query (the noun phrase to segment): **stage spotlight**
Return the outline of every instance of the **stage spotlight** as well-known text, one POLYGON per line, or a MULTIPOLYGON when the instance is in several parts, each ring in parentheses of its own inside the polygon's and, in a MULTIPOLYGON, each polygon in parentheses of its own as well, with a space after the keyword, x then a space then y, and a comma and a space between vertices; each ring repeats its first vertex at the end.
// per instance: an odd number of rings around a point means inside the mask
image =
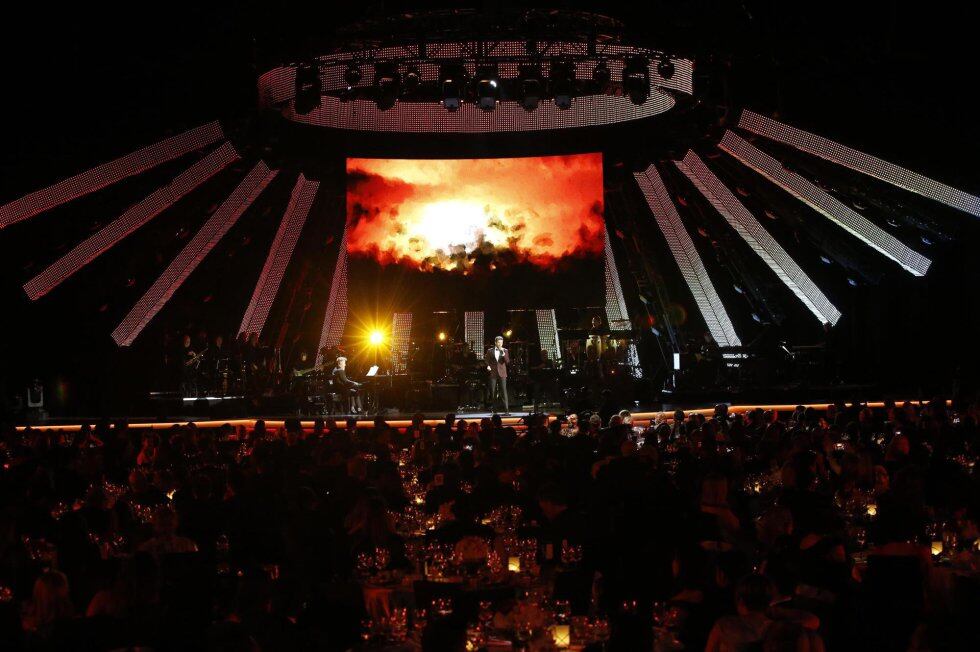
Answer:
POLYGON ((371 330, 369 337, 369 341, 372 345, 377 346, 383 343, 384 339, 384 334, 379 330, 371 330))
POLYGON ((622 75, 622 83, 624 92, 634 104, 641 105, 648 99, 650 87, 649 72, 649 60, 644 56, 635 55, 627 58, 622 75))
POLYGON ((592 77, 594 83, 598 86, 600 90, 604 92, 608 86, 611 78, 611 73, 605 61, 603 60, 598 63, 593 70, 592 77))
POLYGON ((447 111, 454 112, 458 110, 465 95, 466 81, 467 74, 465 68, 461 65, 443 65, 440 70, 440 85, 442 97, 442 102, 447 111))
POLYGON ((375 90, 375 98, 378 109, 383 111, 391 108, 394 106, 399 94, 399 78, 397 70, 397 64, 389 62, 375 64, 375 76, 374 80, 375 90))
POLYGON ((444 342, 446 340, 447 336, 447 335, 444 331, 440 331, 437 336, 437 337, 440 342, 444 342))
POLYGON ((421 78, 419 70, 416 66, 409 66, 406 71, 403 77, 403 82, 404 90, 408 93, 414 93, 419 87, 421 83, 421 78))
POLYGON ((666 56, 662 56, 657 65, 657 73, 664 79, 669 79, 673 76, 675 69, 673 62, 666 56))
POLYGON ((550 85, 555 104, 560 110, 566 110, 570 108, 575 89, 575 63, 569 60, 562 59, 551 62, 550 85))
POLYGON ((299 65, 296 70, 295 81, 294 111, 299 115, 306 115, 320 106, 322 85, 319 73, 319 66, 315 63, 299 65))
POLYGON ((496 107, 499 96, 499 80, 497 71, 495 67, 486 66, 477 70, 475 88, 476 86, 477 106, 485 112, 493 111, 496 107))
POLYGON ((510 338, 513 334, 513 330, 509 328, 508 329, 504 331, 503 335, 505 336, 503 337, 510 338))
POLYGON ((524 109, 529 112, 537 109, 543 94, 544 86, 540 69, 538 66, 525 66, 520 69, 518 81, 518 93, 519 99, 524 109))
POLYGON ((344 79, 349 90, 360 82, 362 78, 362 73, 359 65, 354 62, 349 62, 344 73, 344 79))

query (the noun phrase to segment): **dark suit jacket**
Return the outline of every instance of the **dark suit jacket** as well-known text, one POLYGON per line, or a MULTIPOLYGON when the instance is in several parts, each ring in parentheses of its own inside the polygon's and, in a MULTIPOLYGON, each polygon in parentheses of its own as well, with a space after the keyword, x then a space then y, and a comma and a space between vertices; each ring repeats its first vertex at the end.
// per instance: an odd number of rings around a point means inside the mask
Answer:
POLYGON ((509 353, 506 348, 502 349, 503 354, 499 362, 495 359, 495 347, 492 347, 486 351, 484 358, 485 364, 491 368, 489 373, 499 378, 507 378, 507 369, 506 365, 510 362, 509 357, 509 353))
POLYGON ((345 370, 338 367, 333 370, 332 375, 334 385, 339 388, 348 390, 356 388, 360 386, 360 384, 347 378, 345 370))

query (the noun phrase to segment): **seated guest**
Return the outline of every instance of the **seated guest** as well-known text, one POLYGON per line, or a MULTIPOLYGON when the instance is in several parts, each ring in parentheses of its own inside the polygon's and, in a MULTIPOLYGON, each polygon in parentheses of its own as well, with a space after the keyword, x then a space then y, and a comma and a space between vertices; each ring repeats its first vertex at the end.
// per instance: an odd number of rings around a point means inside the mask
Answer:
POLYGON ((710 474, 703 480, 701 490, 700 511, 701 515, 700 526, 701 530, 700 535, 702 541, 731 541, 740 530, 740 521, 734 513, 728 503, 728 480, 721 474, 710 474))
POLYGON ((23 629, 28 633, 30 641, 40 646, 58 637, 58 629, 64 627, 74 617, 74 610, 70 596, 68 580, 64 574, 55 570, 48 570, 41 574, 34 583, 32 594, 23 615, 23 629))
POLYGON ((771 582, 762 575, 750 575, 739 582, 735 592, 736 615, 724 616, 716 621, 712 628, 705 648, 706 652, 736 652, 756 648, 766 637, 767 633, 773 622, 767 614, 773 595, 771 582))
POLYGON ((164 554, 197 552, 198 548, 193 540, 177 535, 178 521, 178 514, 170 506, 160 506, 154 510, 152 520, 154 536, 141 544, 138 549, 143 552, 147 552, 157 557, 164 554))

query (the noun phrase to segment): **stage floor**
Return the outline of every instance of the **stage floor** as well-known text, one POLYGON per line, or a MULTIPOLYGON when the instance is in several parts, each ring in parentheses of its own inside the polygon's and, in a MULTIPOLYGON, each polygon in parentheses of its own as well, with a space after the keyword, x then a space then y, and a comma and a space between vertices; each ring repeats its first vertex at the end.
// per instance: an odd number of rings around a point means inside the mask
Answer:
MULTIPOLYGON (((304 429, 313 429, 315 417, 291 415, 245 416, 241 415, 197 416, 188 414, 179 416, 151 417, 142 416, 110 417, 111 422, 125 422, 130 428, 149 429, 166 429, 191 423, 200 428, 217 428, 226 425, 251 429, 260 421, 264 422, 267 429, 283 428, 286 418, 299 418, 304 429)), ((633 425, 644 426, 654 423, 671 421, 676 410, 681 408, 686 414, 699 413, 709 417, 714 414, 715 405, 674 405, 664 404, 659 406, 638 406, 631 410, 633 425)), ((50 430, 78 431, 84 424, 93 425, 101 418, 70 417, 19 422, 17 429, 21 431, 28 427, 50 430)), ((403 428, 410 426, 414 414, 396 413, 387 413, 379 416, 367 415, 336 415, 320 417, 342 422, 351 417, 357 418, 357 428, 373 428, 376 418, 382 418, 390 427, 403 428)), ((729 414, 739 414, 759 408, 781 412, 792 412, 799 405, 825 411, 829 403, 801 403, 795 404, 727 404, 729 414)), ((500 416, 504 425, 522 429, 528 411, 500 416)), ((455 412, 455 418, 471 421, 493 416, 490 412, 455 412)), ((423 416, 426 424, 435 425, 444 421, 446 413, 424 412, 423 416)), ((880 408, 884 406, 883 401, 861 402, 871 408, 880 408)), ((564 413, 556 411, 548 411, 549 422, 564 413)), ((896 399, 894 403, 905 403, 906 399, 896 399)), ((922 404, 918 399, 909 402, 922 404)))

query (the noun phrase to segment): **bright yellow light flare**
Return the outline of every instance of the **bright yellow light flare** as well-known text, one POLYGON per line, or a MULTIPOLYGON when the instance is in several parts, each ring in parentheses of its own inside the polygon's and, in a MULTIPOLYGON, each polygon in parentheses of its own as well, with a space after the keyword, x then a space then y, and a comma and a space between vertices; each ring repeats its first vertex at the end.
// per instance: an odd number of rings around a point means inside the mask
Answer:
POLYGON ((371 330, 369 337, 369 341, 371 344, 376 346, 382 344, 384 341, 384 334, 379 330, 371 330))

